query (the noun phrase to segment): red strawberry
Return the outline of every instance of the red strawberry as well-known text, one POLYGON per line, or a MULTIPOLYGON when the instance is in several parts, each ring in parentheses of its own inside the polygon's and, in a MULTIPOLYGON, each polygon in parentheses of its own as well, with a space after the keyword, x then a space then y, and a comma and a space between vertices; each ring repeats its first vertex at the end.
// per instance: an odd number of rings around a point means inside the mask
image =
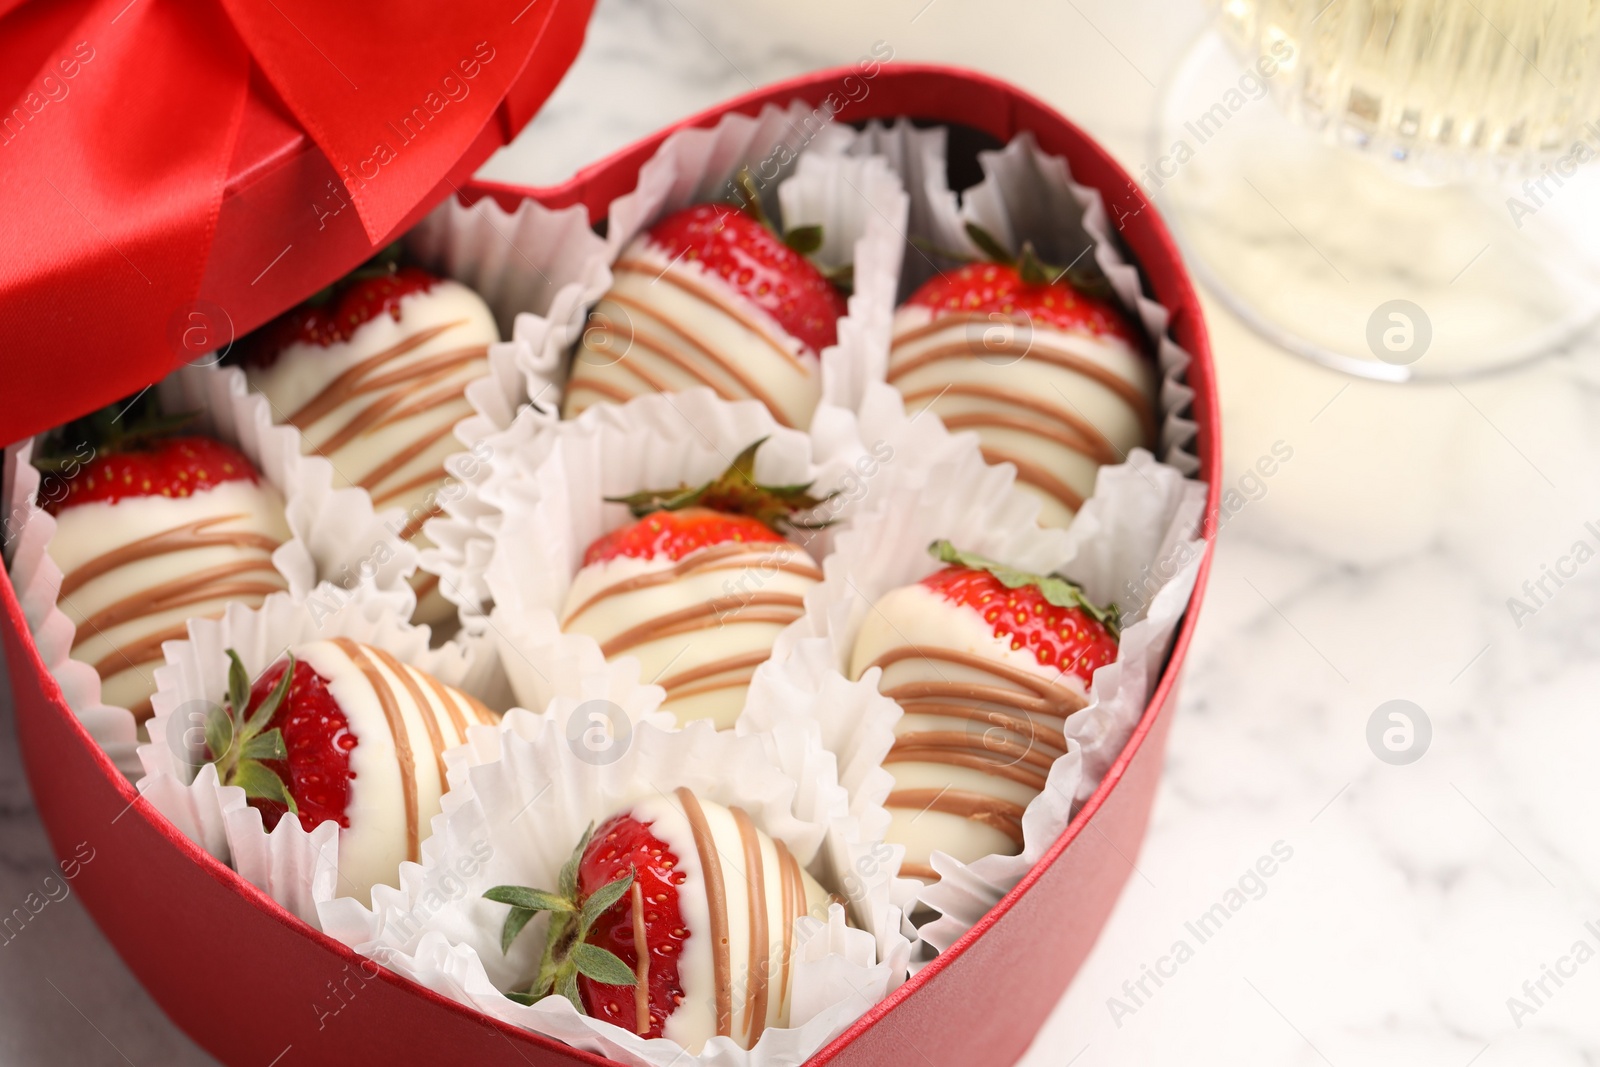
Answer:
POLYGON ((1116 608, 1102 609, 1090 602, 1079 587, 1065 579, 1027 574, 954 549, 948 542, 940 541, 929 547, 932 554, 951 565, 923 579, 922 584, 950 601, 981 613, 997 637, 1009 639, 1013 650, 1030 648, 1041 665, 1075 675, 1088 685, 1097 669, 1116 660, 1118 648, 1118 620, 1116 608))
MULTIPOLYGON (((587 900, 602 887, 633 873, 634 883, 623 897, 595 919, 585 940, 616 955, 631 971, 638 972, 635 926, 636 906, 643 909, 639 917, 649 960, 647 1011, 649 1015, 648 1037, 661 1037, 666 1019, 684 999, 677 965, 689 931, 679 908, 678 889, 687 876, 678 869, 678 858, 636 818, 626 814, 617 816, 598 828, 578 867, 578 899, 587 900)), ((635 988, 602 984, 580 972, 577 986, 588 1013, 638 1032, 638 1014, 635 988)))
MULTIPOLYGON (((249 708, 258 709, 268 702, 289 669, 294 672, 285 695, 277 702, 276 709, 265 722, 264 731, 280 730, 286 755, 282 759, 263 758, 260 763, 279 777, 296 803, 302 826, 308 830, 330 819, 347 830, 351 780, 350 757, 358 741, 350 730, 347 717, 327 687, 327 681, 304 662, 295 662, 292 656, 268 669, 250 689, 249 708)), ((265 827, 270 831, 289 809, 284 801, 267 797, 251 797, 250 804, 262 812, 265 827)))
POLYGON ((782 542, 783 536, 755 518, 716 511, 705 507, 691 507, 676 511, 658 511, 603 536, 589 546, 582 562, 586 566, 619 557, 652 558, 662 554, 676 561, 705 547, 726 542, 782 542))
POLYGON ((249 802, 263 812, 263 822, 270 831, 287 811, 305 815, 303 824, 308 830, 330 818, 347 828, 346 808, 349 797, 349 752, 356 745, 345 715, 326 688, 326 681, 290 653, 284 664, 274 666, 252 687, 241 659, 229 648, 228 693, 221 707, 213 707, 203 723, 207 753, 222 784, 243 787, 249 802))
POLYGON ((996 314, 1026 319, 1066 331, 1116 337, 1135 347, 1141 343, 1116 305, 1081 292, 1064 280, 1027 281, 1018 267, 1007 263, 971 263, 927 281, 906 303, 929 308, 937 316, 948 313, 996 314))
POLYGON ((259 482, 259 475, 248 459, 235 449, 210 438, 195 436, 166 437, 121 448, 113 446, 83 467, 77 476, 66 482, 66 491, 59 501, 45 503, 51 514, 72 506, 97 501, 113 502, 134 497, 185 497, 229 481, 259 482))
POLYGON ((784 330, 816 352, 837 342, 836 321, 847 312, 846 301, 837 288, 802 254, 750 213, 730 204, 708 202, 679 211, 660 221, 649 231, 650 238, 669 258, 696 261, 734 287, 736 291, 771 316, 784 330))
POLYGON ((810 484, 795 486, 763 486, 754 481, 754 458, 765 437, 746 447, 722 475, 698 487, 682 486, 668 490, 651 490, 608 500, 627 504, 639 520, 600 537, 587 548, 583 562, 586 566, 618 557, 652 558, 664 554, 675 561, 709 546, 726 542, 783 542, 782 528, 815 529, 827 524, 794 519, 794 513, 815 508, 829 499, 809 496, 810 484))
POLYGON ((264 327, 249 350, 250 361, 268 366, 283 349, 297 343, 326 347, 348 341, 360 326, 386 312, 399 321, 401 300, 410 294, 428 291, 440 278, 422 269, 408 266, 376 273, 358 272, 321 294, 291 310, 264 327))

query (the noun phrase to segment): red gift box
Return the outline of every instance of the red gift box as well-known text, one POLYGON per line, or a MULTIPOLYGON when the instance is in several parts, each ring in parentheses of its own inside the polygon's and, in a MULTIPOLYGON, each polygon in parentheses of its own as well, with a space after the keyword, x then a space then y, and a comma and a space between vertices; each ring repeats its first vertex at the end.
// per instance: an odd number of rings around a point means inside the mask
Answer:
MULTIPOLYGON (((605 1064, 609 1061, 487 1018, 389 972, 305 925, 190 842, 144 802, 79 725, 39 655, 8 579, 0 583, 19 737, 37 806, 59 856, 89 842, 97 858, 81 868, 74 887, 125 961, 176 1023, 224 1063, 267 1063, 292 1051, 294 1063, 461 1062, 492 1064, 605 1064), (251 945, 251 997, 243 997, 224 970, 228 946, 251 945), (328 1012, 329 989, 337 987, 340 1009, 328 1012)), ((959 941, 812 1059, 812 1065, 1009 1064, 1019 1058, 1085 958, 1132 870, 1156 790, 1178 680, 1209 573, 1209 550, 1165 671, 1127 747, 1066 831, 1024 880, 959 941)), ((1143 271, 1149 293, 1172 312, 1171 335, 1195 358, 1189 370, 1201 476, 1210 483, 1205 530, 1213 530, 1219 501, 1220 443, 1212 360, 1198 301, 1166 228, 1124 171, 1082 131, 1034 98, 987 76, 932 65, 890 64, 877 71, 865 94, 844 89, 854 69, 811 74, 737 99, 678 124, 709 127, 730 110, 753 114, 767 103, 835 104, 843 122, 902 116, 970 128, 1003 142, 1030 130, 1045 151, 1065 157, 1076 181, 1099 188, 1128 251, 1143 271)), ((233 176, 221 207, 212 262, 267 253, 286 238, 262 223, 303 212, 301 234, 320 217, 304 207, 332 168, 280 114, 261 113, 240 135, 260 138, 253 170, 233 176)), ((427 210, 451 188, 449 177, 377 237, 344 221, 340 235, 310 246, 316 263, 283 273, 266 295, 238 294, 236 329, 248 328, 341 274, 427 210)), ((582 203, 597 222, 615 197, 629 190, 669 128, 547 189, 472 182, 460 190, 467 201, 490 194, 509 208, 526 196, 553 207, 582 203)), ((540 46, 556 57, 532 95, 542 99, 580 41, 589 4, 580 1, 550 18, 540 46)), ((459 163, 467 170, 512 130, 513 114, 502 127, 485 129, 459 163)), ((66 416, 90 409, 103 395, 88 385, 68 395, 66 416)), ((153 357, 139 362, 133 388, 161 375, 168 366, 153 357)), ((26 431, 31 423, 12 423, 0 440, 26 431)), ((5 354, 9 375, 17 355, 5 354)))

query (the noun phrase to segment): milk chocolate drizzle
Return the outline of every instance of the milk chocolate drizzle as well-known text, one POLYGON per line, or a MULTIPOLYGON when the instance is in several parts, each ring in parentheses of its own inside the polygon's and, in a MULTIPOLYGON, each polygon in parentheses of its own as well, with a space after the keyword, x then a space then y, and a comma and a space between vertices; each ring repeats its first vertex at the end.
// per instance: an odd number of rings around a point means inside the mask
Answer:
MULTIPOLYGON (((1051 343, 1051 330, 1038 328, 1026 339, 984 345, 981 350, 964 335, 971 325, 990 326, 990 318, 979 313, 940 313, 929 322, 895 335, 887 379, 891 384, 917 370, 945 361, 1010 355, 1068 370, 1107 389, 1119 398, 1137 418, 1146 443, 1156 440, 1156 426, 1152 405, 1135 384, 1093 360, 1051 343), (906 348, 948 331, 957 338, 909 353, 906 348)), ((1006 429, 1018 431, 1074 451, 1101 465, 1120 461, 1119 449, 1066 400, 1064 407, 1026 392, 1018 376, 996 374, 994 384, 958 382, 906 391, 908 408, 925 399, 930 406, 944 396, 993 402, 977 410, 939 413, 949 429, 1006 429)), ((1011 463, 1017 467, 1019 479, 1058 500, 1065 507, 1075 512, 1082 506, 1083 497, 1049 467, 1010 450, 986 443, 981 450, 990 463, 1011 463)))
MULTIPOLYGON (((436 352, 394 368, 387 365, 466 322, 458 320, 424 328, 342 372, 318 394, 290 415, 286 421, 302 431, 310 449, 331 459, 338 450, 368 434, 413 417, 440 410, 462 400, 466 381, 452 381, 464 367, 487 358, 487 345, 472 345, 436 352), (348 403, 370 395, 374 399, 351 413, 342 424, 312 438, 310 429, 348 403)), ((370 492, 378 508, 407 493, 443 483, 448 476, 442 464, 393 486, 382 484, 451 433, 456 419, 447 416, 440 425, 419 431, 416 438, 364 474, 356 484, 370 492)), ((426 519, 437 513, 436 509, 411 521, 400 533, 404 540, 414 539, 426 519)))
POLYGON ((747 1046, 755 1044, 764 1029, 767 1015, 769 973, 768 968, 769 936, 764 862, 760 841, 747 813, 740 807, 731 808, 740 837, 747 878, 748 924, 749 952, 747 966, 744 1027, 747 1046))
POLYGON ((643 1035, 649 1032, 651 1025, 649 1006, 649 949, 645 925, 643 895, 639 881, 635 880, 631 887, 632 925, 633 944, 636 956, 635 983, 636 1033, 643 1035))
POLYGON ((676 792, 689 824, 693 835, 705 885, 710 925, 709 935, 712 943, 714 998, 718 1036, 732 1036, 732 984, 728 919, 728 905, 719 854, 703 810, 693 792, 685 787, 679 787, 676 792))
MULTIPOLYGON (((602 641, 601 650, 608 658, 654 640, 739 623, 770 623, 785 627, 804 614, 804 598, 791 592, 760 591, 716 597, 650 618, 602 641)), ((802 550, 779 543, 728 542, 702 549, 663 569, 622 579, 600 590, 567 613, 562 623, 564 630, 588 610, 614 597, 667 585, 688 576, 721 570, 740 571, 759 569, 771 573, 785 573, 820 581, 823 574, 802 550)), ((702 664, 694 664, 657 681, 672 699, 748 684, 757 666, 768 658, 770 651, 740 652, 702 664)))
MULTIPOLYGON (((964 724, 989 723, 987 730, 966 724, 959 730, 915 729, 902 725, 884 763, 922 763, 966 768, 1026 787, 1036 794, 1044 789, 1051 764, 1066 751, 1066 737, 1052 722, 1065 719, 1086 704, 1082 694, 1055 679, 964 650, 904 645, 885 652, 870 664, 885 670, 905 661, 928 661, 938 675, 938 661, 990 675, 999 684, 942 678, 881 686, 883 694, 899 702, 907 716, 927 716, 959 720, 964 724)), ((916 811, 930 810, 957 815, 1001 831, 1020 848, 1023 806, 976 791, 949 789, 897 789, 889 795, 885 806, 916 811)), ((902 864, 902 875, 935 879, 933 872, 913 864, 902 864)))
POLYGON ((360 670, 374 691, 384 715, 392 737, 406 819, 407 837, 407 858, 415 863, 419 858, 419 798, 415 770, 415 760, 403 714, 394 691, 375 662, 367 654, 363 647, 349 638, 339 637, 332 640, 360 670))
MULTIPOLYGON (((58 595, 64 602, 90 582, 126 566, 164 555, 214 547, 232 547, 244 555, 260 555, 187 573, 126 596, 85 617, 77 626, 73 650, 113 627, 183 607, 220 599, 236 599, 254 607, 268 595, 288 588, 269 558, 281 542, 270 536, 249 530, 216 528, 227 523, 247 518, 245 514, 228 514, 198 520, 149 535, 95 556, 64 575, 58 595)), ((186 636, 186 621, 127 638, 91 665, 103 681, 123 670, 159 660, 161 643, 186 636)), ((149 699, 130 709, 141 722, 150 715, 149 699)))
MULTIPOLYGON (((615 331, 606 316, 599 316, 590 328, 609 335, 616 334, 622 344, 638 347, 714 390, 723 400, 760 399, 783 425, 791 426, 778 402, 746 369, 751 352, 725 352, 692 331, 686 322, 667 320, 658 309, 613 289, 602 300, 619 306, 630 327, 624 332, 615 331), (640 328, 641 320, 657 320, 681 341, 640 328)), ((613 264, 613 273, 642 275, 670 285, 731 318, 760 339, 762 352, 769 349, 794 370, 808 376, 816 373, 816 355, 804 349, 800 354, 734 294, 680 269, 660 270, 655 264, 626 257, 613 264)), ((618 402, 637 394, 603 378, 602 368, 586 369, 581 357, 575 364, 571 391, 587 389, 618 402)), ((678 391, 668 381, 650 370, 643 360, 635 359, 606 364, 625 369, 653 392, 678 391)))

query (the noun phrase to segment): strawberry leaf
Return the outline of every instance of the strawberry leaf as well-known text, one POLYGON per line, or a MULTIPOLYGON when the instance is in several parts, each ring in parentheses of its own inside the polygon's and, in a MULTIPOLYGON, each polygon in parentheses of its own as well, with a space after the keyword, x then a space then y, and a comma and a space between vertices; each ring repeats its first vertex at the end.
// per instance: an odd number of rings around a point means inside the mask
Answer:
POLYGON ((823 227, 819 225, 805 225, 790 229, 784 236, 784 242, 789 248, 803 256, 808 256, 820 249, 824 241, 823 227))
POLYGON ((276 727, 246 741, 241 748, 240 756, 244 759, 257 760, 287 760, 287 750, 281 730, 276 727))
POLYGON ((1015 263, 1015 257, 989 232, 973 222, 966 222, 965 229, 967 236, 987 259, 996 263, 1010 265, 1015 263))
POLYGON ((297 804, 278 774, 258 761, 249 759, 241 759, 235 767, 229 783, 244 788, 247 798, 269 800, 284 804, 290 813, 298 815, 297 804))
POLYGON ((808 494, 813 483, 778 486, 762 485, 755 480, 755 457, 767 438, 762 437, 745 448, 720 476, 698 487, 681 486, 659 491, 649 490, 623 497, 607 497, 607 501, 627 504, 635 517, 641 518, 657 511, 673 511, 695 506, 754 518, 780 533, 787 528, 818 529, 830 522, 795 519, 795 514, 816 508, 838 494, 832 493, 819 498, 808 494))
POLYGON ((576 981, 577 969, 569 965, 563 969, 555 984, 555 992, 564 997, 575 1007, 579 1014, 587 1014, 580 998, 576 981))
POLYGON ((594 831, 594 824, 591 822, 585 831, 575 849, 560 871, 558 888, 561 895, 569 900, 575 900, 577 892, 577 875, 582 856, 589 844, 594 831))
POLYGON ((223 765, 230 755, 233 745, 234 727, 233 720, 224 708, 214 705, 208 709, 203 726, 206 746, 210 756, 210 762, 218 764, 219 778, 230 768, 223 765))
POLYGON ((250 681, 248 673, 237 653, 231 648, 225 651, 230 661, 228 677, 228 710, 236 723, 242 724, 248 708, 250 681))
POLYGON ((508 953, 511 945, 529 921, 538 913, 534 910, 514 906, 508 916, 503 926, 501 947, 503 954, 508 953))
MULTIPOLYGON (((286 667, 278 682, 258 708, 251 712, 245 723, 241 738, 247 742, 262 730, 283 703, 292 681, 295 668, 295 659, 292 652, 288 654, 286 667)), ((243 715, 242 705, 237 714, 243 715)))
POLYGON ((578 972, 602 985, 631 987, 636 985, 636 977, 626 963, 609 950, 581 941, 573 948, 572 959, 578 972))
POLYGON ((586 934, 593 922, 618 901, 633 886, 635 873, 631 867, 628 873, 598 888, 584 901, 580 923, 580 938, 586 934))
POLYGON ((1081 586, 1058 576, 1040 576, 992 561, 984 557, 958 550, 948 540, 938 540, 929 545, 929 553, 940 561, 987 572, 1008 588, 1036 587, 1047 602, 1058 607, 1080 610, 1102 625, 1114 639, 1120 638, 1120 612, 1115 603, 1102 608, 1090 600, 1081 586))
POLYGON ((503 995, 508 999, 519 1004, 530 1006, 542 998, 542 995, 520 992, 505 992, 503 995))
POLYGON ((504 885, 491 888, 483 893, 484 898, 518 908, 533 911, 572 912, 577 910, 571 899, 541 890, 525 887, 504 885))
POLYGON ((777 228, 766 214, 761 199, 760 192, 752 172, 746 165, 734 176, 733 181, 738 191, 737 206, 762 226, 776 233, 777 228))

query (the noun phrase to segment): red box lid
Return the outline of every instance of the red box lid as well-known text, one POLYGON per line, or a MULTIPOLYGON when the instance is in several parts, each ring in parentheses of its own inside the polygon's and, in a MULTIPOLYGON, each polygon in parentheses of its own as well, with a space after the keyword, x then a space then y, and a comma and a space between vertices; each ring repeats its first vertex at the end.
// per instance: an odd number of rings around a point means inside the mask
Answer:
POLYGON ((0 377, 0 444, 37 432, 141 389, 183 362, 219 348, 352 269, 420 219, 531 119, 576 57, 595 0, 531 0, 523 8, 480 0, 347 0, 331 5, 305 0, 0 0, 0 205, 0 377))

